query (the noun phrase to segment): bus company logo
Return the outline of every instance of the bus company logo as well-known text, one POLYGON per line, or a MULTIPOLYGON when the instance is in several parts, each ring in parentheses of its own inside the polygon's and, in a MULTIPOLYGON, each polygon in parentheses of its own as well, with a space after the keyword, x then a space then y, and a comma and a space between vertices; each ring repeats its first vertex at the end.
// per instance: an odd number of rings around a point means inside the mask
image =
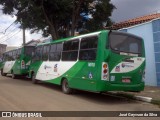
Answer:
POLYGON ((121 64, 122 68, 127 67, 135 67, 129 64, 123 63, 121 64))
POLYGON ((54 72, 57 72, 57 68, 58 64, 55 64, 54 67, 54 72))
POLYGON ((116 72, 120 72, 120 66, 116 66, 115 70, 116 72))

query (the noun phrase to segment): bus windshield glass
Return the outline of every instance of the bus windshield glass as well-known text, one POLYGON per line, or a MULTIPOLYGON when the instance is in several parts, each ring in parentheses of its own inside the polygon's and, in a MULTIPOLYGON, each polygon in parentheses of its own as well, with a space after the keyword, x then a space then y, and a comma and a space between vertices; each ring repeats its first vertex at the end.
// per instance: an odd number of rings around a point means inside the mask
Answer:
POLYGON ((110 47, 114 52, 121 53, 119 52, 129 53, 138 54, 140 57, 142 53, 142 39, 133 35, 128 34, 119 32, 111 32, 109 35, 109 41, 110 47))
POLYGON ((24 51, 25 55, 30 56, 32 56, 34 54, 35 48, 34 46, 25 46, 24 51))

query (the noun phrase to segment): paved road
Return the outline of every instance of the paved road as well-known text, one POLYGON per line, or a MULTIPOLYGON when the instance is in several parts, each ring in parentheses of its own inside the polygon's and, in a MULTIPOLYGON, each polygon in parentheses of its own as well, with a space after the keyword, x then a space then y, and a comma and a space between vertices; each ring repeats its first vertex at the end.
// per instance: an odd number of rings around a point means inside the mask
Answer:
POLYGON ((11 77, 4 77, 0 76, 0 111, 95 111, 147 111, 160 111, 160 108, 154 105, 147 103, 129 100, 125 98, 121 98, 113 96, 100 94, 84 92, 78 92, 77 94, 69 95, 63 94, 61 90, 61 87, 49 84, 43 83, 37 85, 33 84, 29 79, 20 78, 22 79, 11 79, 11 77))

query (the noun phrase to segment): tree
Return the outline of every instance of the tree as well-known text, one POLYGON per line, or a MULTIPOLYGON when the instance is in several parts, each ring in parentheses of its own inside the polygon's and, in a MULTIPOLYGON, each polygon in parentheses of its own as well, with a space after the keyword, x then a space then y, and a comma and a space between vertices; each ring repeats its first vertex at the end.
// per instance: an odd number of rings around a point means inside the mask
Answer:
POLYGON ((73 36, 75 32, 76 31, 81 29, 89 31, 95 31, 101 29, 103 29, 103 25, 106 21, 110 21, 109 17, 115 7, 110 2, 110 0, 0 0, 0 3, 3 7, 3 13, 6 14, 18 16, 16 22, 19 22, 24 28, 31 29, 31 32, 35 32, 41 30, 43 31, 43 35, 46 36, 51 35, 53 39, 57 39, 63 37, 73 36))

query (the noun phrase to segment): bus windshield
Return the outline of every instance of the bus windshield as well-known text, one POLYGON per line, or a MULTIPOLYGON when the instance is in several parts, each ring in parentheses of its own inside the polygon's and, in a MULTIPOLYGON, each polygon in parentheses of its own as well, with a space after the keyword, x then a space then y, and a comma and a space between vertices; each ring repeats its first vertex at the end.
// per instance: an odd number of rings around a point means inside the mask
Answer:
POLYGON ((24 49, 24 54, 28 56, 32 56, 34 54, 35 48, 34 46, 25 46, 24 49))
POLYGON ((129 53, 138 54, 140 56, 142 53, 142 39, 139 37, 132 35, 124 33, 118 32, 111 32, 109 35, 109 39, 110 47, 114 52, 121 53, 119 52, 129 53))

